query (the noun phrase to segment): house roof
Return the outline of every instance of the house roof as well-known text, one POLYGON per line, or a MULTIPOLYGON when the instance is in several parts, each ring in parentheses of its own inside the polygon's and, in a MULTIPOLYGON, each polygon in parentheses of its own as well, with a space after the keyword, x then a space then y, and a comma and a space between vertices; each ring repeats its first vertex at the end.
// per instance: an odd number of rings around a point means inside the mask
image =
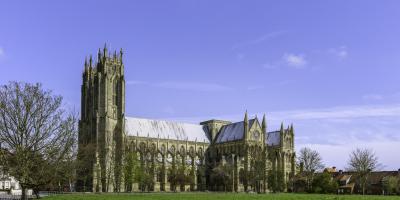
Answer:
POLYGON ((324 172, 328 172, 331 173, 336 172, 336 167, 331 167, 333 168, 328 167, 324 169, 324 172))
POLYGON ((126 117, 125 120, 125 133, 129 136, 134 136, 147 137, 168 139, 181 140, 195 141, 202 142, 207 142, 209 141, 203 128, 203 126, 194 124, 176 122, 172 121, 157 120, 140 118, 126 117))
MULTIPOLYGON (((386 177, 388 177, 392 176, 396 177, 398 176, 400 172, 396 171, 374 171, 368 174, 368 183, 371 184, 377 185, 381 184, 382 180, 386 177)), ((359 175, 355 172, 334 172, 330 174, 332 174, 335 180, 342 181, 349 179, 350 183, 355 181, 358 177, 359 175)))
POLYGON ((353 176, 351 175, 344 175, 346 174, 342 175, 339 179, 341 181, 347 181, 353 176))

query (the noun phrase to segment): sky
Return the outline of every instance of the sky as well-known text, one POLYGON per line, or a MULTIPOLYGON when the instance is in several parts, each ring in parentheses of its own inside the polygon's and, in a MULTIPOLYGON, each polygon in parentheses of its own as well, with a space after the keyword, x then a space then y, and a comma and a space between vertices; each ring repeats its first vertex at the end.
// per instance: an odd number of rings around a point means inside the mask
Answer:
POLYGON ((94 55, 106 42, 109 50, 124 49, 124 56, 126 87, 126 116, 174 120, 195 123, 212 118, 236 121, 242 120, 246 109, 252 117, 266 113, 269 131, 277 129, 282 121, 285 125, 294 124, 297 148, 308 147, 320 151, 325 165, 345 169, 349 153, 356 148, 372 148, 383 165, 382 170, 396 170, 400 168, 400 78, 400 11, 400 1, 336 0, 281 1, 181 0, 157 1, 77 1, 26 1, 0 1, 0 84, 6 84, 10 81, 41 82, 43 87, 63 96, 65 106, 80 110, 80 87, 85 56, 94 55))

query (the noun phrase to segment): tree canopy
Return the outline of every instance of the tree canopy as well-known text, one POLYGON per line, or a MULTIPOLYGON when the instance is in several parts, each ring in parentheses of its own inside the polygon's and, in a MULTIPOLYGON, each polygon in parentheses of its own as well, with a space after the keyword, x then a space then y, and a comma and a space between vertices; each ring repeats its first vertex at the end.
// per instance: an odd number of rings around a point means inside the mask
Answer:
POLYGON ((76 145, 76 137, 77 131, 75 114, 68 113, 62 107, 62 96, 53 95, 51 91, 43 90, 41 84, 32 84, 26 83, 12 82, 7 85, 0 86, 0 139, 2 150, 1 162, 3 166, 7 167, 9 174, 19 180, 23 193, 23 199, 25 196, 25 188, 32 188, 36 194, 39 187, 51 182, 59 170, 60 165, 73 156, 76 145))

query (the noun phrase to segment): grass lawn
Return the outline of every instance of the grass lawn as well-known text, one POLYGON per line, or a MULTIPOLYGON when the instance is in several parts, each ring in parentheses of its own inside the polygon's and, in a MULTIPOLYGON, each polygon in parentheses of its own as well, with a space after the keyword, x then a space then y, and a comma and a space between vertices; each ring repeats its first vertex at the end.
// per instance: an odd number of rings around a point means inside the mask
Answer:
POLYGON ((400 196, 372 196, 350 195, 328 195, 306 194, 265 194, 223 193, 135 193, 131 194, 78 194, 80 195, 72 194, 60 195, 42 198, 45 200, 94 200, 94 199, 99 200, 167 200, 232 200, 299 200, 371 200, 375 199, 396 200, 400 200, 400 196))

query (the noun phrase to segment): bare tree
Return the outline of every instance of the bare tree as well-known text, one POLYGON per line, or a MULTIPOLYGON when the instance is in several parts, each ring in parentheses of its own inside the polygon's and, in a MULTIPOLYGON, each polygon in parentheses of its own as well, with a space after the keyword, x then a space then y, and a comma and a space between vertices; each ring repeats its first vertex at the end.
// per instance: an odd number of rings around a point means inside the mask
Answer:
POLYGON ((381 166, 378 161, 378 157, 375 154, 372 149, 361 149, 357 148, 357 149, 351 152, 349 157, 347 170, 350 171, 356 172, 358 176, 359 180, 359 184, 362 189, 362 193, 365 194, 366 182, 367 184, 368 176, 371 171, 375 171, 376 170, 381 166))
POLYGON ((2 156, 2 163, 7 166, 10 175, 15 177, 20 183, 22 190, 22 199, 26 199, 25 190, 28 188, 32 188, 37 196, 38 187, 45 185, 50 182, 56 173, 59 163, 63 162, 70 155, 74 145, 76 137, 76 118, 74 114, 68 114, 61 108, 62 104, 62 97, 53 95, 50 91, 43 90, 40 84, 32 84, 12 82, 7 85, 0 86, 0 140, 5 156, 2 156))
POLYGON ((299 153, 298 160, 298 164, 303 166, 303 172, 306 177, 307 188, 310 192, 312 185, 312 184, 315 172, 324 168, 324 166, 322 162, 322 158, 318 152, 307 147, 303 147, 300 151, 299 153))

